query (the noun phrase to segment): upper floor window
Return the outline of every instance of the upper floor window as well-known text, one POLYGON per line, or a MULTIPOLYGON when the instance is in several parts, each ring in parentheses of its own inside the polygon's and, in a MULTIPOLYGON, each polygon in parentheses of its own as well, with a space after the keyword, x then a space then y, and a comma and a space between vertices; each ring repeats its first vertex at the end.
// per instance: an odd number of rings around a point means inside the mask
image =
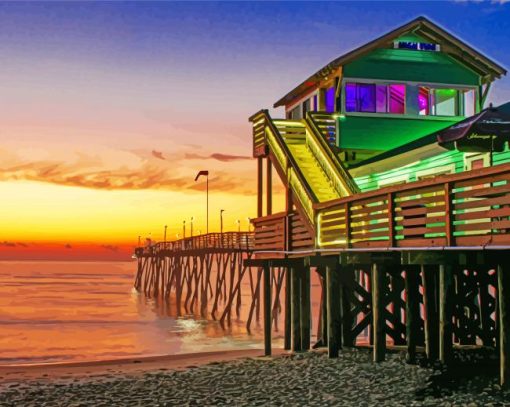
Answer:
POLYGON ((345 84, 345 108, 346 112, 359 112, 382 113, 404 114, 405 110, 406 88, 404 84, 386 84, 354 83, 350 82, 345 84))
POLYGON ((435 88, 424 86, 419 86, 418 99, 419 115, 450 116, 470 116, 475 114, 476 110, 475 104, 476 98, 474 89, 435 88))

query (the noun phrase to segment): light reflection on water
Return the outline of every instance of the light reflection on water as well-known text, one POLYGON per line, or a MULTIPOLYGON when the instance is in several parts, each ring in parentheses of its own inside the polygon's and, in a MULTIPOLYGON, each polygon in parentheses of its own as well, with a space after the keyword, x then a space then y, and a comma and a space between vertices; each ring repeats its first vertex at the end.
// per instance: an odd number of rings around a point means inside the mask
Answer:
MULTIPOLYGON (((230 326, 222 328, 218 322, 204 319, 197 315, 185 315, 178 317, 174 301, 147 298, 135 291, 132 287, 136 264, 132 262, 0 262, 0 364, 47 363, 69 361, 84 361, 130 357, 247 348, 262 348, 262 321, 253 321, 251 335, 246 332, 246 320, 250 297, 249 287, 243 291, 243 301, 239 318, 234 311, 230 326)), ((274 332, 275 346, 281 346, 282 332, 274 332)))

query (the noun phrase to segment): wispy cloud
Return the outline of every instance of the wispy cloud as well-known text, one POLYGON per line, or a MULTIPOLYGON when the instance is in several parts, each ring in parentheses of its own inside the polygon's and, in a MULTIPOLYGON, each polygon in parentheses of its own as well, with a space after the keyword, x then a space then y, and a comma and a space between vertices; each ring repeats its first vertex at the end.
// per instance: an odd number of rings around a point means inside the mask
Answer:
MULTIPOLYGON (((186 190, 200 190, 200 183, 194 183, 194 176, 196 171, 195 164, 190 164, 189 159, 209 159, 224 163, 241 160, 249 160, 251 157, 219 153, 201 154, 192 151, 167 154, 158 150, 122 152, 89 155, 85 153, 73 154, 53 159, 30 160, 30 157, 23 156, 10 152, 0 150, 0 181, 7 181, 26 180, 52 183, 60 185, 110 190, 128 190, 157 189, 181 191, 186 190)), ((210 182, 214 182, 216 190, 245 194, 247 181, 250 174, 234 169, 228 168, 222 169, 220 164, 214 170, 215 178, 211 177, 210 182)))
POLYGON ((159 159, 164 160, 165 160, 165 157, 164 157, 162 152, 154 150, 152 150, 152 156, 159 159))
POLYGON ((209 155, 202 155, 194 153, 186 153, 184 158, 191 159, 211 159, 223 162, 228 162, 242 160, 249 160, 253 157, 248 156, 234 155, 225 154, 221 153, 213 153, 209 155))

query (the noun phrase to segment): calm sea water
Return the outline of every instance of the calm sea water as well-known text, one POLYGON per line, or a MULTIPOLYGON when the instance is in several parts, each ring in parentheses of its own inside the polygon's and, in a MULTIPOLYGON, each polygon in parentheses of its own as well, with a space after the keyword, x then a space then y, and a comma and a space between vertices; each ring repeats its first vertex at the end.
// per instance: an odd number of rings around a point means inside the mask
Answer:
MULTIPOLYGON (((244 301, 241 317, 232 321, 232 325, 226 331, 216 322, 189 315, 177 317, 167 302, 150 299, 135 292, 132 288, 136 266, 134 262, 12 262, 0 262, 0 365, 46 363, 99 360, 141 356, 187 353, 205 351, 262 347, 262 337, 260 324, 254 326, 251 335, 247 335, 243 315, 247 314, 248 301, 244 301)), ((276 341, 281 340, 281 335, 275 333, 276 341)))

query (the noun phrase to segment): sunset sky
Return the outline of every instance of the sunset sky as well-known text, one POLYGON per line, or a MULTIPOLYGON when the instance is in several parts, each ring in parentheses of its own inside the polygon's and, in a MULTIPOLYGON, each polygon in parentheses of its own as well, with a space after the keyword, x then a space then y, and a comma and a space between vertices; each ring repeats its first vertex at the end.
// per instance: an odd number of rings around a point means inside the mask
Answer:
MULTIPOLYGON (((251 129, 247 118, 259 109, 271 107, 273 102, 333 58, 423 14, 509 69, 510 5, 503 1, 481 3, 456 1, 419 3, 246 3, 121 3, 0 3, 0 259, 59 258, 128 258, 139 236, 161 239, 166 223, 170 239, 182 232, 182 222, 194 216, 194 232, 205 231, 205 184, 193 182, 198 169, 210 170, 210 232, 219 230, 219 209, 225 209, 225 229, 237 229, 237 218, 246 230, 248 217, 255 216, 255 164, 251 157, 251 129)), ((496 82, 488 100, 496 104, 510 100, 510 77, 496 82)))

